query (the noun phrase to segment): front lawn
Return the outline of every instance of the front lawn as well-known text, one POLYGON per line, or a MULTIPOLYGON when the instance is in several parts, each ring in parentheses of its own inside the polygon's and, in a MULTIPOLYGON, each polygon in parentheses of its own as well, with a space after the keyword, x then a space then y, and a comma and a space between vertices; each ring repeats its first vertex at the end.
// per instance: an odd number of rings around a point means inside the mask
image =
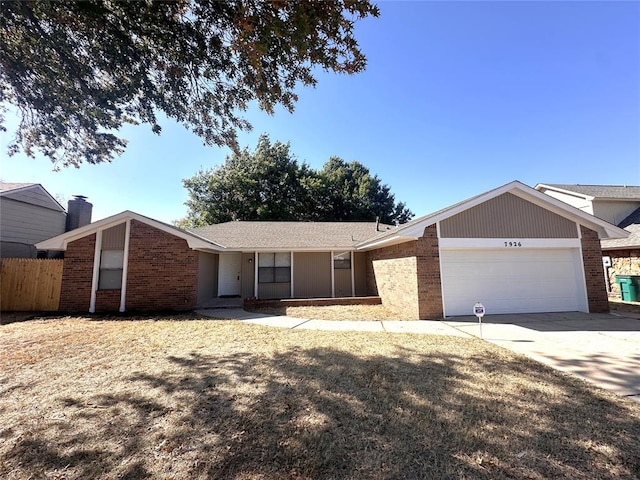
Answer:
POLYGON ((171 319, 73 318, 36 320, 0 326, 0 479, 104 479, 193 479, 334 478, 338 479, 427 478, 475 479, 620 478, 637 479, 640 475, 640 405, 476 339, 406 334, 296 331, 186 316, 171 319))

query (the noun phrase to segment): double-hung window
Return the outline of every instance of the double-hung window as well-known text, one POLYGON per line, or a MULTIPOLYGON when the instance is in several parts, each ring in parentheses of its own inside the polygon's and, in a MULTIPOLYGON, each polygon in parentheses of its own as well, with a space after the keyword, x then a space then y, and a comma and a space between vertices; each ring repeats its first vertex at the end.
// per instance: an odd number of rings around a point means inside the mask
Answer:
POLYGON ((291 283, 291 256, 289 252, 284 252, 282 253, 259 253, 258 258, 258 283, 291 283))
POLYGON ((116 290, 122 288, 122 283, 124 256, 124 250, 102 250, 100 260, 100 269, 98 286, 99 290, 116 290))

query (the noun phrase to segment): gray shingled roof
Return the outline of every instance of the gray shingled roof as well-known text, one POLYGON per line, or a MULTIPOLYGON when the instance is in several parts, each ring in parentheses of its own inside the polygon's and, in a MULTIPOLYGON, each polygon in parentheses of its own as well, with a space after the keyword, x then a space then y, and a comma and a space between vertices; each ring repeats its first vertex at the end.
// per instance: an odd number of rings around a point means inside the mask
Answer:
POLYGON ((380 224, 378 233, 375 222, 316 222, 242 221, 240 222, 228 222, 187 230, 195 234, 231 249, 304 249, 308 248, 331 249, 351 249, 357 244, 396 227, 380 224))
POLYGON ((635 186, 631 185, 625 186, 603 185, 582 185, 560 184, 540 184, 547 186, 565 190, 597 198, 625 199, 634 200, 640 200, 640 186, 635 186))
POLYGON ((4 182, 0 182, 0 192, 7 192, 27 187, 32 186, 37 184, 34 183, 16 183, 4 182))
POLYGON ((600 243, 603 249, 639 248, 640 248, 640 208, 638 208, 621 222, 618 226, 630 232, 630 236, 624 239, 618 239, 604 240, 600 243))

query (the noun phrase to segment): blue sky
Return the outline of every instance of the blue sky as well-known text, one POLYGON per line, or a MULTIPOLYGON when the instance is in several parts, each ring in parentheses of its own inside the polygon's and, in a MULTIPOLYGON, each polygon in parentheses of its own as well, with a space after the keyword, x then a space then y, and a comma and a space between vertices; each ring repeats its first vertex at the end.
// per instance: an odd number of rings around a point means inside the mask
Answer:
MULTIPOLYGON (((299 89, 300 100, 293 115, 279 109, 272 117, 252 108, 245 114, 255 127, 252 132, 239 134, 240 145, 254 148, 261 133, 267 133, 273 141, 289 142, 297 158, 318 169, 332 155, 362 162, 419 216, 516 179, 525 183, 640 184, 640 2, 486 2, 466 2, 379 2, 382 17, 358 23, 357 38, 369 61, 366 72, 353 76, 319 73, 317 89, 299 89)), ((90 165, 53 172, 51 163, 42 158, 7 157, 5 147, 12 129, 2 137, 0 178, 5 181, 42 183, 49 192, 66 199, 75 194, 87 195, 94 206, 94 220, 128 209, 168 222, 185 216, 187 193, 180 180, 194 175, 200 169, 220 165, 230 152, 225 148, 203 146, 200 139, 179 125, 165 119, 161 136, 152 135, 148 126, 127 127, 122 134, 130 141, 126 153, 110 164, 90 165)))

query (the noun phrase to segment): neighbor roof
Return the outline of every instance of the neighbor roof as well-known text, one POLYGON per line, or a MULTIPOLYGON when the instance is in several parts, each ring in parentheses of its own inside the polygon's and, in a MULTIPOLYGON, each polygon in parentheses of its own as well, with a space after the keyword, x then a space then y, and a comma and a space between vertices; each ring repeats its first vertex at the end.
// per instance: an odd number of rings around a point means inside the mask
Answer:
POLYGON ((32 198, 31 199, 19 198, 24 191, 39 191, 48 199, 52 209, 65 212, 64 208, 40 183, 22 183, 0 182, 0 196, 5 197, 8 199, 20 201, 48 208, 50 207, 32 198))
POLYGON ((534 188, 537 190, 544 188, 548 189, 561 190, 572 193, 578 194, 585 197, 590 197, 590 199, 611 199, 634 200, 640 200, 640 186, 626 185, 622 186, 606 185, 582 185, 560 184, 539 184, 534 188))
POLYGON ((18 183, 0 182, 0 194, 4 194, 4 193, 36 185, 38 184, 33 183, 18 183))
POLYGON ((263 250, 268 249, 277 250, 300 249, 353 249, 357 244, 395 228, 388 225, 380 224, 377 231, 375 222, 293 222, 271 221, 240 221, 222 223, 188 230, 202 237, 216 242, 232 250, 263 250))
POLYGON ((625 229, 626 231, 630 232, 630 236, 622 239, 618 239, 602 240, 601 245, 603 250, 607 250, 629 248, 636 248, 640 247, 640 208, 638 208, 621 222, 618 226, 625 229))

